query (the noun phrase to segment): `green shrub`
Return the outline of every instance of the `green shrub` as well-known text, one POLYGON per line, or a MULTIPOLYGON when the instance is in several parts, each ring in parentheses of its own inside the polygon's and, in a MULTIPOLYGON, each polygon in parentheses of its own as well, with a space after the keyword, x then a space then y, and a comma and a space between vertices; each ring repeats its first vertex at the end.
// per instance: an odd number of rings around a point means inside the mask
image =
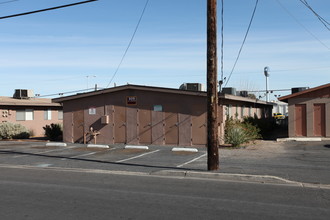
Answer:
POLYGON ((7 122, 5 122, 0 124, 0 139, 26 139, 30 137, 30 134, 27 128, 20 124, 15 124, 7 122))
POLYGON ((242 127, 238 126, 231 127, 233 128, 228 129, 226 137, 226 142, 230 144, 232 144, 233 147, 239 147, 241 144, 246 143, 248 138, 245 132, 242 127))
POLYGON ((47 125, 44 127, 43 128, 45 131, 45 135, 49 140, 54 141, 61 141, 62 139, 63 134, 62 125, 60 124, 56 124, 52 123, 51 125, 47 125))
POLYGON ((241 144, 247 143, 256 139, 258 139, 261 137, 259 133, 260 129, 248 122, 241 122, 241 121, 230 118, 231 119, 227 119, 225 127, 225 143, 230 144, 234 147, 240 147, 241 144))
POLYGON ((260 130, 260 136, 264 139, 270 138, 269 137, 273 131, 277 126, 274 120, 268 119, 261 119, 250 117, 245 117, 243 121, 245 123, 249 123, 256 127, 260 130))

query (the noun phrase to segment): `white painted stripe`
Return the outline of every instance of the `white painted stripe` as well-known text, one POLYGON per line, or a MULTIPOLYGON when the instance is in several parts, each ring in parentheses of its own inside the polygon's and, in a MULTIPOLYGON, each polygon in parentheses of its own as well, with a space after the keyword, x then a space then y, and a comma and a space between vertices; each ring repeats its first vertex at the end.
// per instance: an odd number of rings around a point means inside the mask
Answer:
POLYGON ((185 165, 189 164, 201 158, 206 156, 208 154, 206 153, 202 155, 189 161, 179 165, 176 167, 181 167, 185 165))
POLYGON ((197 152, 199 151, 195 148, 180 148, 176 147, 171 149, 173 150, 171 151, 176 152, 197 152))
POLYGON ((96 152, 90 152, 92 153, 81 154, 83 155, 78 155, 70 157, 69 156, 70 159, 79 158, 91 155, 98 153, 96 152))
POLYGON ((137 146, 131 145, 127 145, 123 148, 128 149, 140 149, 147 150, 150 148, 147 146, 137 146))
POLYGON ((92 144, 88 144, 87 147, 98 148, 109 148, 109 146, 107 145, 102 145, 92 144))
POLYGON ((35 166, 38 167, 39 167, 43 168, 52 166, 54 164, 39 164, 35 166))
POLYGON ((65 143, 46 143, 46 146, 49 147, 65 147, 68 145, 65 143))
POLYGON ((140 155, 125 159, 117 161, 115 162, 118 163, 119 163, 135 159, 141 157, 142 157, 149 154, 155 153, 161 150, 156 150, 154 151, 153 151, 146 153, 140 155))
MULTIPOLYGON (((19 155, 12 157, 14 158, 18 158, 22 157, 31 156, 31 154, 43 154, 53 152, 65 150, 71 149, 76 147, 74 146, 71 147, 58 149, 57 149, 45 151, 33 153, 33 152, 30 153, 29 151, 27 154, 23 155, 19 155)), ((24 153, 23 151, 22 153, 24 153)))

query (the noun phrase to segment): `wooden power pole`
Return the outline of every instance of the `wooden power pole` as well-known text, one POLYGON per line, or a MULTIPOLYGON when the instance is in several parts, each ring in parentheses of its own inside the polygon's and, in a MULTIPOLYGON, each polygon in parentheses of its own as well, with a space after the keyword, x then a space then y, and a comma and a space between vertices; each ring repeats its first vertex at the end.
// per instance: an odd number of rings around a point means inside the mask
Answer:
POLYGON ((218 102, 217 79, 217 0, 207 0, 207 132, 208 138, 207 136, 208 165, 208 170, 212 171, 219 169, 219 153, 218 148, 219 144, 218 139, 218 122, 217 118, 218 110, 218 102))

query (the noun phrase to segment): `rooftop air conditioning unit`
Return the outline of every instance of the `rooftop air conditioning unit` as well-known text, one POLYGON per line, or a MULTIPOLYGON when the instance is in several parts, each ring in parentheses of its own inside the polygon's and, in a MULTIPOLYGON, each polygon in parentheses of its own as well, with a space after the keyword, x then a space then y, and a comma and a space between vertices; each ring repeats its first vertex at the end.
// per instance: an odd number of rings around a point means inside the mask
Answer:
POLYGON ((309 89, 309 87, 295 87, 297 88, 292 88, 291 91, 292 94, 296 93, 309 89))
POLYGON ((197 91, 201 91, 203 90, 202 85, 201 83, 186 83, 182 84, 179 88, 181 90, 197 91))
POLYGON ((26 99, 34 97, 34 93, 33 90, 21 89, 16 89, 13 97, 17 99, 26 99))
POLYGON ((248 97, 248 91, 240 91, 240 96, 244 97, 248 97))
POLYGON ((230 87, 226 87, 222 89, 222 93, 232 95, 236 95, 236 88, 230 87))

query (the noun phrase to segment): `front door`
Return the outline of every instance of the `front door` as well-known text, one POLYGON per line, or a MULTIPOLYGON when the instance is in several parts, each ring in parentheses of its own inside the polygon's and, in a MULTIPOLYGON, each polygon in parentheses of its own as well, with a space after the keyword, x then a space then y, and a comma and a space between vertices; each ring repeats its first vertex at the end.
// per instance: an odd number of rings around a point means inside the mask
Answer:
POLYGON ((152 142, 152 130, 151 115, 151 111, 147 109, 140 109, 138 113, 139 123, 138 122, 139 134, 139 140, 140 144, 151 144, 152 142))
POLYGON ((114 142, 117 143, 126 143, 126 107, 122 106, 114 106, 114 142))
POLYGON ((314 108, 313 113, 314 117, 314 136, 319 136, 324 137, 325 135, 325 104, 314 104, 314 108))
POLYGON ((84 139, 84 111, 82 110, 78 111, 73 112, 73 138, 72 138, 74 143, 83 143, 84 139))
POLYGON ((295 105, 295 136, 307 136, 307 131, 306 114, 306 105, 304 104, 299 104, 295 105))

